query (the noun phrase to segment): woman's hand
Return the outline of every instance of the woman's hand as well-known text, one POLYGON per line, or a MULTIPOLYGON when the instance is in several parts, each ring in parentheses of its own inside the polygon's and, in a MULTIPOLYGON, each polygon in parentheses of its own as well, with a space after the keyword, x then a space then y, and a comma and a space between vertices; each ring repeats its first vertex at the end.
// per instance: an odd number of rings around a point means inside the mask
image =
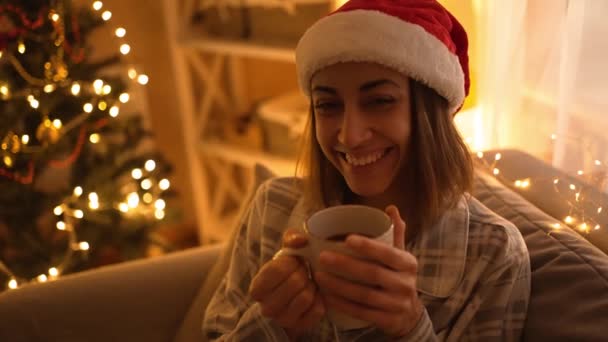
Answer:
POLYGON ((327 306, 356 318, 372 323, 387 334, 395 337, 407 335, 417 324, 423 312, 424 308, 417 295, 416 287, 417 271, 417 260, 413 255, 405 251, 405 223, 401 218, 397 208, 392 205, 385 210, 394 223, 394 246, 389 246, 383 243, 362 236, 352 235, 347 238, 346 243, 349 248, 368 260, 356 259, 343 254, 326 251, 321 253, 320 262, 326 269, 335 269, 355 282, 324 272, 315 272, 315 279, 320 288, 324 289, 324 299, 327 306))
MULTIPOLYGON (((296 257, 288 256, 281 256, 266 263, 253 279, 249 291, 252 298, 260 304, 263 315, 272 319, 280 326, 285 329, 290 338, 294 338, 318 324, 325 313, 325 308, 315 284, 309 277, 306 265, 296 257)), ((307 244, 307 237, 294 230, 287 230, 283 236, 283 245, 292 248, 301 248, 307 244)))

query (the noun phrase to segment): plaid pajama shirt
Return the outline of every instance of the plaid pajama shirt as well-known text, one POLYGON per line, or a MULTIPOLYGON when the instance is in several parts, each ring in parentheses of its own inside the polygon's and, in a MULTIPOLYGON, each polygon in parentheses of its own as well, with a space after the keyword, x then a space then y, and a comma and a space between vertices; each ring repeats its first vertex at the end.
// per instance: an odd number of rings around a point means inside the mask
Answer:
MULTIPOLYGON (((525 320, 530 290, 530 269, 528 253, 521 234, 511 223, 496 215, 468 194, 463 196, 456 208, 450 210, 432 227, 419 233, 415 241, 408 243, 406 249, 416 257, 418 262, 417 290, 426 310, 414 330, 399 341, 514 341, 520 338, 525 320)), ((260 313, 260 306, 247 295, 250 282, 263 264, 270 260, 280 248, 282 233, 288 227, 301 227, 309 212, 302 203, 294 178, 278 178, 265 182, 259 189, 241 220, 228 270, 207 308, 203 325, 203 334, 212 340, 289 341, 284 330, 260 313)), ((326 319, 318 327, 299 339, 305 341, 385 341, 389 338, 375 327, 349 331, 336 331, 326 319)))

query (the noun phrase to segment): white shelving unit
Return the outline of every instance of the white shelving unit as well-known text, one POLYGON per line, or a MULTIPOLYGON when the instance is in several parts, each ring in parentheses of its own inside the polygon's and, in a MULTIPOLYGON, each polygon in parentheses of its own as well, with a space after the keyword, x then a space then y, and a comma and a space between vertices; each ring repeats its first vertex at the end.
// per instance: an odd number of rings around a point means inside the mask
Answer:
MULTIPOLYGON (((190 28, 190 19, 197 10, 217 6, 235 5, 226 0, 164 0, 165 12, 179 100, 180 106, 178 110, 182 123, 194 203, 195 213, 199 231, 199 239, 201 243, 224 240, 233 224, 239 205, 250 183, 252 166, 261 162, 280 175, 294 175, 295 159, 277 156, 257 149, 229 144, 218 138, 203 138, 209 136, 210 122, 214 109, 220 108, 222 113, 241 113, 247 110, 245 87, 243 76, 242 58, 249 57, 291 63, 295 61, 295 46, 283 46, 277 44, 214 38, 200 34, 200 29, 190 28)), ((283 7, 287 12, 295 10, 295 3, 310 4, 328 3, 328 0, 247 0, 247 4, 283 7)))

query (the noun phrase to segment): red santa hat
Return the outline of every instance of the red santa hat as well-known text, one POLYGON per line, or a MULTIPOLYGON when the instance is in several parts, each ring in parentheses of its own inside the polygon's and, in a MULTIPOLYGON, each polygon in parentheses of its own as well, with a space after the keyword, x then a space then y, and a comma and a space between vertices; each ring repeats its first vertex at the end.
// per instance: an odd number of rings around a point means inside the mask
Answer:
POLYGON ((468 44, 466 32, 460 23, 442 6, 435 0, 350 0, 346 4, 318 21, 306 31, 299 42, 296 51, 296 62, 300 87, 305 94, 310 96, 310 82, 315 73, 325 67, 342 62, 374 62, 396 70, 432 88, 449 102, 450 110, 455 113, 461 108, 464 100, 469 91, 468 44))

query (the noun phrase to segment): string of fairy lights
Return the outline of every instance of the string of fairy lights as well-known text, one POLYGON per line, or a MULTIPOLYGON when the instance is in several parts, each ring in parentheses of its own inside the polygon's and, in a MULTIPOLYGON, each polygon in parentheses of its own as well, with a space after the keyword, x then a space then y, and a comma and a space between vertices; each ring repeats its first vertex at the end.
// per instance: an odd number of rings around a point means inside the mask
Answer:
MULTIPOLYGON (((586 196, 584 187, 575 184, 564 178, 559 178, 546 179, 539 177, 527 178, 505 181, 512 182, 515 188, 524 191, 534 186, 534 184, 543 181, 552 181, 554 192, 569 206, 569 212, 564 218, 559 218, 562 223, 554 223, 550 224, 551 228, 557 230, 564 228, 564 226, 571 227, 582 233, 588 234, 592 232, 602 229, 602 225, 594 218, 603 213, 604 204, 592 200, 586 196), (593 209, 593 213, 585 212, 583 204, 590 205, 593 209), (563 191, 560 187, 560 185, 567 190, 563 191)), ((486 166, 496 178, 502 176, 500 167, 500 162, 502 159, 502 153, 495 153, 490 164, 484 161, 485 153, 480 151, 477 154, 478 159, 484 162, 486 166)), ((603 167, 606 163, 598 159, 593 159, 593 163, 595 167, 603 167)), ((586 175, 585 171, 581 169, 576 172, 578 177, 582 177, 586 175)), ((551 139, 554 141, 559 137, 555 134, 551 134, 551 139)), ((601 189, 603 184, 592 184, 601 189)), ((600 183, 606 183, 605 176, 600 183)), ((566 137, 560 137, 565 139, 566 137)))
MULTIPOLYGON (((85 189, 79 185, 74 188, 71 195, 67 197, 52 210, 56 220, 56 229, 68 234, 69 245, 61 262, 48 268, 47 272, 32 279, 23 279, 13 273, 7 265, 0 261, 0 271, 8 276, 8 289, 14 289, 31 282, 47 282, 58 278, 69 265, 74 253, 87 253, 91 247, 88 241, 79 240, 77 232, 78 223, 88 215, 94 215, 97 210, 112 208, 129 217, 152 217, 157 220, 162 220, 165 216, 166 203, 162 196, 170 187, 170 182, 167 178, 155 179, 153 172, 157 167, 156 161, 149 159, 139 168, 134 168, 129 176, 119 186, 123 200, 118 203, 106 203, 94 189, 85 189)), ((63 61, 65 49, 58 49, 58 54, 54 60, 45 64, 46 79, 38 79, 28 74, 16 58, 5 52, 0 52, 0 59, 8 59, 18 73, 33 87, 41 88, 46 93, 51 93, 60 89, 68 89, 74 97, 85 96, 92 98, 82 106, 82 112, 73 119, 65 123, 58 119, 50 119, 48 113, 41 113, 42 119, 36 134, 38 139, 52 144, 72 129, 76 129, 95 109, 107 113, 110 118, 119 117, 121 106, 131 101, 129 92, 119 94, 116 101, 111 101, 108 95, 113 93, 112 86, 100 78, 91 82, 73 81, 68 78, 68 69, 63 61)), ((20 135, 9 132, 0 145, 2 156, 0 163, 4 165, 2 175, 29 185, 33 180, 33 171, 27 176, 7 174, 6 170, 14 166, 14 156, 18 153, 35 153, 45 146, 29 146, 30 136, 26 134, 20 135)), ((48 18, 56 27, 59 37, 54 43, 58 48, 67 43, 64 36, 63 9, 61 0, 57 0, 48 13, 48 18)), ((32 109, 36 110, 40 109, 40 100, 33 91, 13 93, 6 82, 0 82, 0 99, 5 100, 21 97, 27 100, 32 109)), ((114 35, 119 41, 119 51, 124 57, 131 52, 131 46, 125 41, 126 29, 118 26, 114 31, 114 35)), ((104 137, 99 133, 87 131, 81 128, 82 143, 99 144, 104 137)), ((145 86, 149 81, 148 76, 132 67, 126 72, 129 79, 145 86)), ((93 1, 92 9, 106 22, 111 20, 112 12, 105 9, 102 1, 93 1)), ((81 146, 77 146, 69 161, 51 161, 50 166, 64 166, 74 160, 81 146)), ((18 41, 17 53, 24 54, 29 49, 24 41, 18 41)))

